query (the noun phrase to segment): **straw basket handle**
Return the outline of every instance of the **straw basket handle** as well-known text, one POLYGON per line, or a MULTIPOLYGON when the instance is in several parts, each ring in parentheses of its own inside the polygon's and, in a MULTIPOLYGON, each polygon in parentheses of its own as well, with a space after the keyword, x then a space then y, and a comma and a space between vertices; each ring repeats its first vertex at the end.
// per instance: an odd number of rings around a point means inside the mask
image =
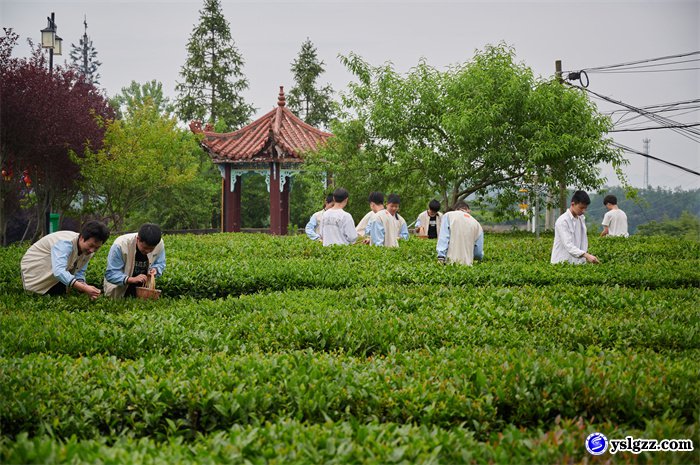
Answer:
POLYGON ((155 275, 148 274, 146 283, 144 287, 149 288, 147 289, 155 290, 155 275))

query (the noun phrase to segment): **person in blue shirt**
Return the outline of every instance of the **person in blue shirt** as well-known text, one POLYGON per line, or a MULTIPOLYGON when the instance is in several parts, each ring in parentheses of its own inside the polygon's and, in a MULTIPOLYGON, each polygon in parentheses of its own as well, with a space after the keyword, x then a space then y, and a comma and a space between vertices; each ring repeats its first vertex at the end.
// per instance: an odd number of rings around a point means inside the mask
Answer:
POLYGON ((473 260, 483 260, 484 254, 484 238, 483 229, 476 219, 471 216, 471 211, 467 202, 459 200, 453 210, 444 214, 436 248, 439 262, 444 263, 448 262, 472 265, 473 260))
POLYGON ((333 206, 334 202, 333 198, 333 194, 329 194, 325 200, 324 208, 319 211, 314 213, 311 217, 305 228, 305 232, 308 238, 315 241, 316 240, 321 241, 322 239, 319 232, 320 229, 321 219, 323 215, 327 210, 333 206))
POLYGON ((385 210, 382 206, 375 214, 368 225, 367 229, 370 237, 370 244, 375 246, 398 247, 398 238, 407 240, 409 236, 406 222, 398 213, 400 202, 400 197, 396 194, 390 194, 387 198, 387 205, 385 210))
POLYGON ((144 286, 150 277, 161 277, 166 265, 166 260, 164 244, 161 238, 162 234, 159 226, 147 223, 141 226, 138 233, 125 234, 116 239, 109 252, 104 280, 105 295, 114 298, 131 297, 135 296, 136 287, 144 286))
POLYGON ((109 229, 104 224, 97 221, 90 221, 85 223, 81 229, 80 233, 72 231, 59 231, 45 236, 30 247, 21 260, 21 272, 24 289, 30 292, 45 295, 65 295, 69 288, 87 294, 92 301, 101 295, 101 290, 84 282, 89 261, 109 237, 109 229))

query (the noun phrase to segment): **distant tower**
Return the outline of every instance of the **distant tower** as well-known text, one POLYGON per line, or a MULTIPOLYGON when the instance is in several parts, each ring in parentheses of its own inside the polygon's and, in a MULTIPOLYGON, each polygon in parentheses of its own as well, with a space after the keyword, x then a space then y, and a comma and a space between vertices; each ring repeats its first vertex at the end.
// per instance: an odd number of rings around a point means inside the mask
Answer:
POLYGON ((97 52, 94 47, 92 41, 87 34, 87 22, 85 16, 84 23, 84 33, 78 45, 72 44, 72 49, 70 55, 72 63, 72 68, 76 69, 79 73, 83 75, 87 81, 93 84, 99 84, 100 74, 96 71, 102 63, 97 60, 97 52))
MULTIPOLYGON (((649 185, 649 158, 645 156, 645 164, 644 177, 643 188, 646 189, 649 185)), ((644 140, 643 138, 644 148, 644 154, 649 155, 650 138, 645 138, 644 140)))

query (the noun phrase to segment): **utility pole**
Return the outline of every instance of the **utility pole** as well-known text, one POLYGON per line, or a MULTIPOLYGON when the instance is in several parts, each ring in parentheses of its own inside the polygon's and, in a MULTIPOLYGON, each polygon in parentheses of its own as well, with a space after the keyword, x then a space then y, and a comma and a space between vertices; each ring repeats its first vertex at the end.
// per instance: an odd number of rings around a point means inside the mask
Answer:
MULTIPOLYGON (((566 185, 563 179, 561 179, 559 187, 559 211, 557 215, 553 215, 552 224, 556 221, 556 217, 564 213, 568 207, 567 202, 567 194, 566 185)), ((564 83, 562 76, 562 64, 561 60, 555 60, 555 75, 560 84, 564 83)))
MULTIPOLYGON (((649 185, 649 158, 645 156, 645 167, 644 174, 643 189, 647 189, 649 185)), ((649 156, 650 139, 648 138, 643 138, 644 148, 644 153, 649 156)))

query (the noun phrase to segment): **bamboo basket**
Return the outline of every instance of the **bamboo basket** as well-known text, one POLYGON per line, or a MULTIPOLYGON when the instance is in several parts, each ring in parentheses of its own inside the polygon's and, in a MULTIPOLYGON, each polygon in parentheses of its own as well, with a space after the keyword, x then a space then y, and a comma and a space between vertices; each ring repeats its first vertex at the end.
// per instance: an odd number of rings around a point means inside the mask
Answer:
POLYGON ((137 298, 147 300, 156 300, 160 297, 161 291, 155 288, 155 276, 148 275, 148 279, 143 287, 137 287, 135 292, 137 298))

